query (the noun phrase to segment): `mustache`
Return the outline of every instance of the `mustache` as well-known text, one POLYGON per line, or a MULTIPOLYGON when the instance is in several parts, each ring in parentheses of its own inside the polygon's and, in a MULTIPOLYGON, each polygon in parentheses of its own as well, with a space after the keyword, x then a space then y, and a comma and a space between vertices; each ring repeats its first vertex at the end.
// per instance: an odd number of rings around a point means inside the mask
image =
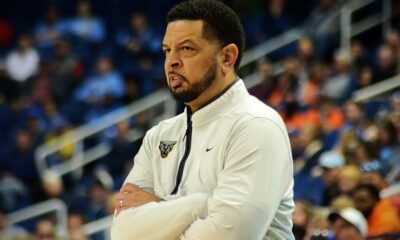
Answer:
POLYGON ((172 70, 167 73, 169 74, 167 75, 172 74, 176 75, 180 77, 185 81, 187 81, 187 78, 183 75, 179 73, 178 73, 175 71, 172 70))

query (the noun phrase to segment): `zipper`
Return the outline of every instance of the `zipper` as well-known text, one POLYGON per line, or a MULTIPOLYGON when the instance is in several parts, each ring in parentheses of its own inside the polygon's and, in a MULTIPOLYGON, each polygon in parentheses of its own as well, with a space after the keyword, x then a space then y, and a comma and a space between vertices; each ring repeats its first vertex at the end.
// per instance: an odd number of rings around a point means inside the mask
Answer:
POLYGON ((190 107, 187 107, 187 127, 185 137, 186 138, 185 151, 183 157, 180 162, 179 165, 176 181, 175 186, 171 194, 176 194, 179 188, 179 186, 182 180, 182 177, 186 161, 189 155, 191 147, 192 133, 192 120, 191 122, 192 113, 190 107))

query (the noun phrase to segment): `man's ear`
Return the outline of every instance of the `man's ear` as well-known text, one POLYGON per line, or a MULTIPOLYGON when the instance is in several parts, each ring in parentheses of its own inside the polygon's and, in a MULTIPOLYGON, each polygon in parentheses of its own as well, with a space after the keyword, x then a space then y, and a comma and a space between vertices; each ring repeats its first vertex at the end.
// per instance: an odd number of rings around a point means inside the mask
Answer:
POLYGON ((239 52, 238 47, 234 44, 227 44, 221 51, 222 59, 221 70, 224 75, 228 73, 230 71, 234 70, 234 66, 237 60, 239 52))

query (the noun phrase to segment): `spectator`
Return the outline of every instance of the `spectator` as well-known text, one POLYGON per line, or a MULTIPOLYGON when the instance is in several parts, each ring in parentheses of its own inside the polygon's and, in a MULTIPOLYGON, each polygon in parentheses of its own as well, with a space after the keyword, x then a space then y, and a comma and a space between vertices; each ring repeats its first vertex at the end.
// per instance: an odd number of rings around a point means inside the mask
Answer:
POLYGON ((91 104, 100 104, 108 95, 114 99, 119 99, 125 94, 125 90, 123 80, 121 76, 118 72, 114 70, 112 64, 111 59, 106 57, 102 57, 97 60, 97 74, 86 79, 77 90, 75 94, 75 98, 80 101, 85 102, 91 104))
POLYGON ((324 94, 339 104, 350 97, 352 92, 355 88, 355 81, 353 73, 351 69, 352 60, 351 56, 347 51, 340 50, 335 53, 334 60, 334 68, 335 70, 333 76, 329 77, 324 84, 323 89, 324 94))
POLYGON ((337 48, 338 43, 339 29, 339 18, 340 8, 339 1, 335 0, 322 0, 317 8, 311 13, 309 17, 304 24, 305 30, 314 42, 315 44, 315 51, 316 57, 324 62, 330 61, 333 50, 337 48))
POLYGON ((84 217, 81 213, 75 212, 70 212, 68 216, 68 221, 67 223, 68 227, 68 231, 69 239, 72 240, 88 240, 83 232, 83 227, 85 223, 85 221, 84 217))
POLYGON ((392 29, 388 31, 385 37, 385 42, 391 49, 395 57, 396 59, 397 57, 397 67, 400 67, 400 36, 398 31, 394 29, 392 29))
POLYGON ((394 76, 398 73, 398 68, 396 56, 395 57, 394 53, 390 47, 386 45, 383 45, 378 49, 377 58, 376 81, 381 81, 385 80, 394 76))
POLYGON ((338 182, 340 172, 342 167, 345 163, 344 159, 339 153, 332 151, 327 151, 321 155, 319 160, 319 164, 322 169, 322 175, 321 177, 325 186, 323 192, 319 193, 322 198, 321 206, 326 206, 330 205, 332 201, 335 197, 339 195, 338 182))
POLYGON ((59 18, 59 14, 58 9, 54 6, 50 6, 46 11, 44 21, 38 23, 35 28, 34 33, 35 31, 36 46, 37 46, 42 58, 48 59, 52 58, 53 54, 54 47, 56 43, 61 37, 65 32, 65 21, 61 21, 59 18))
POLYGON ((307 226, 309 223, 313 213, 313 209, 312 205, 305 201, 295 201, 295 206, 293 214, 293 231, 296 239, 304 239, 304 238, 306 231, 307 226))
POLYGON ((83 68, 82 64, 74 55, 71 51, 71 47, 69 42, 65 39, 61 39, 56 43, 55 54, 54 60, 50 64, 52 74, 51 79, 50 86, 52 95, 55 99, 58 104, 65 103, 76 88, 80 83, 83 73, 83 68))
POLYGON ((260 84, 250 90, 250 94, 255 96, 259 99, 264 102, 267 102, 267 100, 271 94, 275 87, 276 83, 275 79, 273 76, 273 69, 272 65, 270 61, 264 58, 263 58, 257 62, 258 74, 261 79, 262 79, 260 84))
POLYGON ((6 173, 1 173, 0 180, 0 209, 2 209, 6 212, 11 212, 22 208, 27 206, 31 203, 29 191, 22 181, 9 173, 5 172, 6 173))
POLYGON ((35 230, 33 238, 35 240, 61 240, 61 238, 56 234, 55 227, 54 223, 51 220, 47 219, 42 219, 36 223, 35 230))
MULTIPOLYGON (((304 81, 308 80, 311 76, 310 75, 313 68, 316 63, 317 65, 317 61, 314 55, 314 44, 312 40, 308 37, 304 37, 299 40, 298 39, 297 48, 297 56, 300 62, 300 69, 301 67, 300 74, 300 81, 304 81)), ((321 63, 319 63, 319 65, 324 65, 321 63)))
POLYGON ((6 170, 14 176, 21 180, 28 189, 29 189, 31 196, 36 193, 37 195, 39 177, 34 158, 34 154, 32 137, 28 131, 22 129, 16 132, 14 141, 15 145, 9 149, 5 156, 6 166, 6 170))
POLYGON ((352 191, 356 188, 359 183, 361 179, 361 172, 358 167, 357 167, 353 165, 347 165, 343 167, 340 170, 338 177, 338 189, 340 194, 351 195, 352 191))
POLYGON ((41 62, 39 68, 37 76, 34 78, 30 92, 29 97, 30 97, 30 101, 34 104, 42 104, 50 100, 51 96, 50 83, 50 70, 49 63, 45 62, 41 62))
POLYGON ((259 32, 255 38, 255 43, 258 44, 266 40, 285 32, 285 31, 290 29, 291 26, 293 26, 293 21, 290 15, 288 15, 287 2, 289 1, 283 0, 271 0, 267 2, 267 9, 261 15, 261 20, 260 29, 263 30, 259 32))
POLYGON ((303 106, 308 107, 316 107, 320 101, 319 102, 322 88, 327 78, 328 74, 328 70, 326 66, 321 64, 313 64, 310 68, 308 73, 306 75, 308 78, 304 81, 300 83, 299 89, 298 100, 303 106))
POLYGON ((14 240, 21 239, 21 240, 28 237, 28 232, 24 229, 20 227, 15 225, 9 224, 7 220, 7 215, 6 217, 5 213, 0 210, 0 239, 5 240, 14 240))
POLYGON ((335 240, 346 240, 350 239, 355 240, 363 240, 367 236, 368 226, 366 220, 363 216, 361 212, 353 208, 345 208, 338 212, 330 213, 329 218, 330 224, 335 236, 335 240))
POLYGON ((379 196, 379 192, 374 186, 370 185, 359 185, 354 189, 353 193, 354 203, 356 208, 363 213, 363 214, 368 221, 368 235, 376 235, 386 233, 395 232, 400 230, 400 219, 395 207, 392 204, 390 200, 386 199, 381 200, 379 196))
POLYGON ((379 191, 380 191, 389 186, 388 182, 387 182, 383 173, 382 165, 377 161, 372 161, 374 162, 369 162, 361 165, 360 170, 361 168, 362 174, 360 184, 369 184, 373 186, 379 191))
POLYGON ((141 95, 147 94, 155 89, 155 82, 154 80, 155 74, 153 69, 158 68, 154 65, 159 64, 159 60, 156 58, 161 58, 160 54, 161 44, 161 40, 148 22, 147 16, 141 12, 132 12, 130 19, 130 25, 128 29, 120 29, 117 34, 116 41, 121 53, 123 61, 121 65, 122 72, 126 74, 133 74, 144 80, 139 82, 139 86, 141 95))
POLYGON ((18 96, 26 96, 28 92, 29 88, 29 84, 31 79, 37 72, 39 65, 39 56, 37 52, 34 48, 32 44, 32 37, 28 35, 23 35, 19 37, 17 49, 13 50, 7 57, 5 61, 6 70, 11 79, 15 81, 19 84, 19 89, 18 96))
MULTIPOLYGON (((122 183, 124 170, 128 162, 132 160, 138 150, 138 146, 130 141, 128 138, 129 129, 130 127, 128 122, 124 121, 117 124, 116 129, 117 127, 117 135, 113 140, 111 144, 111 150, 104 158, 104 163, 108 172, 109 172, 115 181, 122 183)), ((120 189, 119 185, 116 189, 120 189)))
POLYGON ((77 11, 77 15, 73 18, 69 20, 68 25, 68 32, 74 36, 78 38, 78 41, 82 41, 90 43, 99 43, 103 41, 105 37, 105 28, 103 23, 101 19, 92 15, 91 5, 88 0, 79 0, 76 7, 77 11))
POLYGON ((398 164, 398 160, 400 157, 400 149, 399 136, 395 126, 391 121, 387 120, 383 120, 378 123, 378 138, 376 142, 379 147, 379 158, 382 164, 385 171, 388 172, 398 164))

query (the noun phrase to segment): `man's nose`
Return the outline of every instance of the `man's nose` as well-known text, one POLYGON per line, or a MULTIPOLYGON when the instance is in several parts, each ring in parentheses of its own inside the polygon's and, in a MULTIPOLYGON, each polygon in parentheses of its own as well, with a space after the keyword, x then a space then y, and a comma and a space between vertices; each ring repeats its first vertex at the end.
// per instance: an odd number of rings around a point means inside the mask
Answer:
POLYGON ((181 67, 182 65, 182 61, 179 55, 176 51, 171 51, 168 55, 166 60, 169 67, 174 68, 181 67))

